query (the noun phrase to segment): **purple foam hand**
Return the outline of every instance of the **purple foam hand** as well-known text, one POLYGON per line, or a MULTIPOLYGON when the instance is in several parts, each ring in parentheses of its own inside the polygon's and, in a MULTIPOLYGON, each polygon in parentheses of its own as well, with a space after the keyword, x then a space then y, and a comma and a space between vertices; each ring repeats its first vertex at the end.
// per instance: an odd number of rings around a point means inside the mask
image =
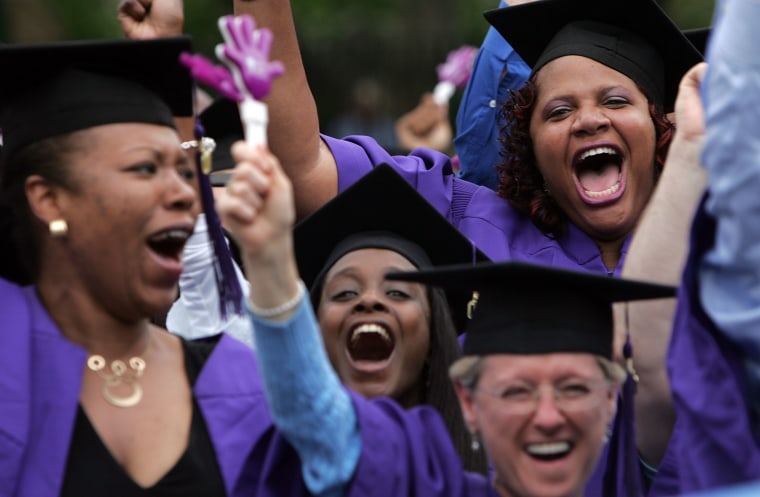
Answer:
POLYGON ((439 80, 449 82, 460 88, 465 86, 469 78, 473 63, 475 57, 478 49, 476 47, 465 45, 456 50, 450 52, 447 57, 446 62, 437 66, 437 72, 439 80))
POLYGON ((433 91, 433 100, 439 105, 446 105, 449 101, 455 92, 456 88, 464 87, 469 79, 474 59, 477 53, 477 48, 472 46, 466 45, 449 53, 446 62, 437 66, 437 72, 439 80, 433 91))
POLYGON ((193 78, 198 81, 214 89, 227 98, 238 102, 243 100, 243 94, 239 91, 231 74, 223 66, 215 65, 209 60, 201 55, 196 55, 185 52, 180 55, 180 62, 189 69, 193 78))
POLYGON ((268 60, 272 42, 272 33, 267 29, 255 29, 255 23, 252 17, 245 15, 239 16, 224 16, 219 19, 219 28, 225 40, 224 44, 217 45, 216 54, 219 59, 226 63, 240 92, 256 100, 261 100, 269 93, 273 79, 284 73, 284 67, 281 62, 268 60))

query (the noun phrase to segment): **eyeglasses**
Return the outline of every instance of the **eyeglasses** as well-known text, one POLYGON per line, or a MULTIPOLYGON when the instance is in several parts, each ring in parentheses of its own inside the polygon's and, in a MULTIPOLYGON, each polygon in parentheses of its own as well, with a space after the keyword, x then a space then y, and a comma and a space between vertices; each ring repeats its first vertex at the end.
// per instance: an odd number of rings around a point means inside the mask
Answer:
POLYGON ((532 414, 537 408, 542 390, 551 390, 557 409, 567 413, 581 412, 590 410, 600 405, 605 396, 598 394, 611 387, 611 382, 607 380, 596 382, 570 382, 559 385, 542 384, 537 387, 532 385, 520 384, 514 384, 493 388, 477 387, 476 391, 486 393, 499 400, 507 414, 520 415, 532 414))

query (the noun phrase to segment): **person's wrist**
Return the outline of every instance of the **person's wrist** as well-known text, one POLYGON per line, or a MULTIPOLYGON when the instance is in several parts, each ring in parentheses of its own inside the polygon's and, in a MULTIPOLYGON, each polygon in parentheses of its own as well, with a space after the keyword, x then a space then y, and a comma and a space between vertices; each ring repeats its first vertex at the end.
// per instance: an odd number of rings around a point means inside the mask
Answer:
POLYGON ((287 266, 290 260, 294 258, 292 234, 289 232, 281 236, 271 239, 254 250, 248 250, 241 247, 242 257, 248 267, 282 267, 287 266))

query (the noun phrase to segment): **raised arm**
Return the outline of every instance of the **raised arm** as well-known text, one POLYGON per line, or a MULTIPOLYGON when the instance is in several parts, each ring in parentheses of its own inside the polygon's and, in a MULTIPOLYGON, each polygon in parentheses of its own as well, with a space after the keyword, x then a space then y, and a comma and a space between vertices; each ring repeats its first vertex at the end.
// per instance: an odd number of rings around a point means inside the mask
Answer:
MULTIPOLYGON (((698 161, 704 140, 704 117, 698 88, 707 65, 700 64, 690 70, 682 79, 676 104, 676 117, 677 129, 659 182, 632 240, 621 276, 674 285, 679 284, 688 249, 691 220, 705 188, 706 174, 698 161)), ((665 360, 675 309, 675 298, 616 305, 616 340, 621 345, 627 329, 631 332, 635 368, 640 379, 637 391, 635 410, 638 448, 644 460, 651 465, 658 466, 670 438, 674 417, 665 360)))
POLYGON ((233 0, 235 15, 248 14, 254 17, 258 27, 266 27, 272 31, 274 39, 270 56, 272 60, 280 60, 285 66, 285 74, 278 78, 266 100, 269 111, 268 141, 270 150, 276 155, 293 184, 297 216, 301 218, 312 212, 338 193, 338 186, 336 165, 332 154, 319 135, 319 122, 316 104, 310 89, 304 68, 289 0, 233 0))
POLYGON ((305 484, 314 495, 340 496, 355 470, 361 445, 355 412, 348 394, 341 386, 338 378, 329 363, 307 292, 299 278, 293 250, 292 228, 295 217, 292 188, 276 158, 262 146, 253 147, 240 142, 233 147, 234 158, 240 160, 233 176, 218 204, 220 215, 239 246, 247 277, 256 284, 252 285, 247 307, 255 330, 254 336, 261 373, 273 422, 299 453, 305 484))

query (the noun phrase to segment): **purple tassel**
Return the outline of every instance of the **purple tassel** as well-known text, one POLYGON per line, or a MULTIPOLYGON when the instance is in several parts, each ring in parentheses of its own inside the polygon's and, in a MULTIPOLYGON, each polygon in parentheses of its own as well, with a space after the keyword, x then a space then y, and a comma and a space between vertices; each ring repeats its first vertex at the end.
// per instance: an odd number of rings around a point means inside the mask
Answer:
MULTIPOLYGON (((219 296, 220 310, 220 316, 225 320, 228 315, 228 309, 232 307, 234 314, 242 314, 243 292, 237 277, 231 253, 228 245, 218 216, 215 209, 212 188, 208 176, 202 171, 201 162, 201 147, 199 146, 196 153, 196 160, 203 211, 205 215, 209 235, 214 251, 214 272, 219 296)), ((200 145, 205 132, 200 120, 196 119, 195 130, 195 137, 200 145)))
MULTIPOLYGON (((607 464, 604 480, 603 493, 606 497, 641 497, 645 495, 642 472, 639 460, 639 454, 636 442, 636 436, 634 406, 635 395, 637 386, 633 371, 627 369, 627 374, 621 390, 621 398, 618 403, 618 411, 612 426, 612 431, 609 441, 607 464)), ((633 349, 630 339, 630 334, 627 334, 623 350, 623 355, 627 365, 633 356, 633 349)))

